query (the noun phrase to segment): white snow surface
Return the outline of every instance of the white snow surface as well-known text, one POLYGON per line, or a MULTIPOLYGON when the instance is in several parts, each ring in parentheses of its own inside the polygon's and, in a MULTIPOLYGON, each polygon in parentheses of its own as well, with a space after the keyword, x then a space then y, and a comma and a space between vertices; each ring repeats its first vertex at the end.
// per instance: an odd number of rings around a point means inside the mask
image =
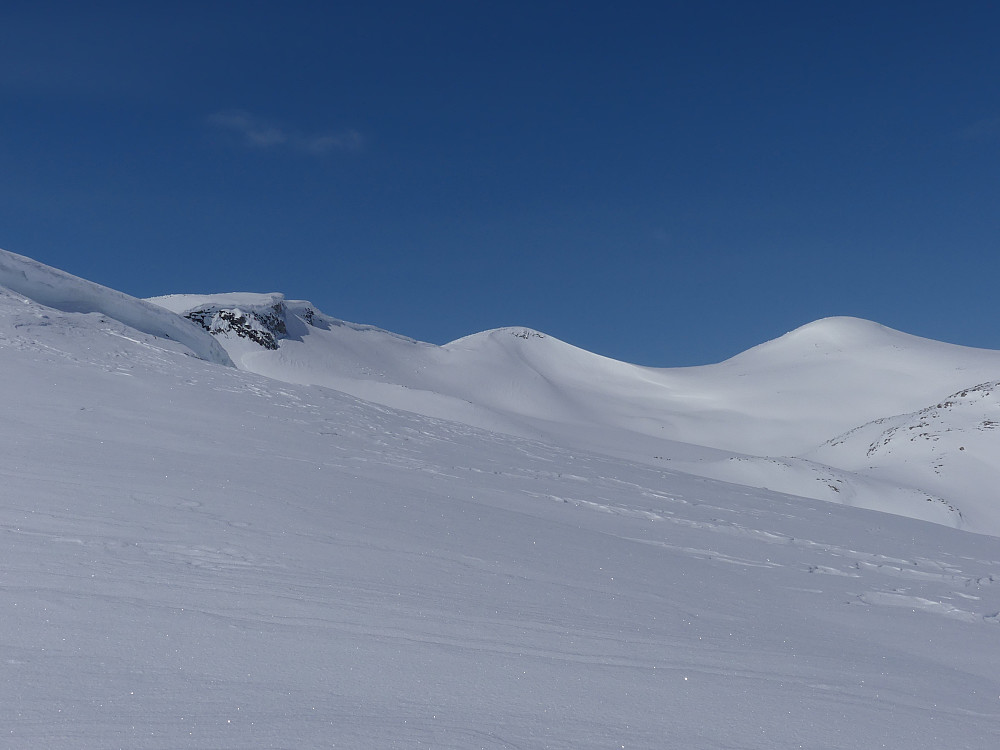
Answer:
POLYGON ((992 381, 963 389, 932 405, 913 413, 876 420, 829 441, 810 453, 810 458, 897 486, 919 489, 928 501, 939 507, 945 504, 951 513, 962 513, 964 526, 1000 534, 1000 504, 995 497, 1000 477, 1000 456, 997 431, 1000 427, 1000 383, 992 381))
MULTIPOLYGON (((24 284, 15 292, 0 288, 0 354, 5 381, 0 409, 0 608, 4 679, 0 684, 0 745, 11 748, 694 748, 990 748, 1000 743, 1000 539, 895 515, 684 473, 674 465, 814 465, 831 484, 856 477, 904 492, 894 460, 919 459, 909 426, 946 436, 964 430, 955 465, 991 447, 989 419, 993 388, 953 390, 899 417, 814 446, 801 458, 775 459, 659 437, 633 414, 606 429, 624 441, 617 456, 591 411, 560 424, 588 389, 624 400, 622 378, 642 396, 640 371, 659 384, 697 381, 693 371, 652 371, 612 362, 519 329, 486 333, 440 348, 324 317, 307 305, 269 296, 227 301, 247 314, 284 304, 286 336, 262 361, 300 362, 310 377, 320 368, 305 349, 318 330, 354 347, 355 361, 325 355, 341 382, 370 382, 404 400, 403 365, 479 362, 476 374, 512 390, 454 413, 504 423, 508 432, 427 416, 414 407, 448 410, 463 397, 430 389, 403 410, 361 399, 327 385, 288 382, 194 358, 170 341, 98 315, 53 308, 27 298, 24 284), (540 399, 547 392, 563 399, 539 417, 506 407, 518 396, 540 399), (875 469, 855 459, 879 436, 875 469), (533 370, 538 377, 524 386, 514 377, 533 370), (384 370, 365 374, 381 355, 384 370)), ((900 337, 870 324, 834 320, 834 330, 859 328, 910 348, 907 363, 933 353, 943 382, 962 366, 979 372, 995 355, 900 337)), ((714 389, 728 377, 758 378, 796 341, 780 339, 704 372, 714 389)), ((818 343, 815 329, 805 337, 819 361, 856 362, 855 342, 818 343)), ((251 341, 223 331, 218 334, 241 368, 259 354, 251 341)), ((755 404, 719 421, 734 426, 764 406, 755 404)), ((898 373, 887 353, 871 371, 898 373)), ((826 403, 805 414, 832 422, 826 403)), ((446 374, 413 374, 439 384, 446 374)))
POLYGON ((285 302, 281 295, 230 294, 211 296, 177 295, 151 300, 181 314, 210 304, 258 309, 282 302, 290 333, 273 352, 235 337, 219 338, 241 368, 290 382, 328 385, 376 400, 394 401, 405 408, 410 397, 397 395, 400 388, 450 395, 516 420, 617 428, 650 436, 754 455, 798 455, 845 431, 876 418, 920 408, 964 387, 995 378, 1000 370, 1000 352, 967 348, 923 339, 859 319, 840 317, 817 321, 714 366, 660 369, 637 366, 596 355, 529 328, 503 328, 472 335, 439 347, 321 315, 308 301, 285 302), (318 325, 308 325, 301 317, 309 309, 318 325))
POLYGON ((167 314, 158 306, 75 276, 14 253, 0 249, 0 286, 39 303, 64 312, 89 313, 104 315, 136 330, 183 346, 193 355, 211 362, 232 365, 231 360, 218 342, 190 322, 167 314))
POLYGON ((538 439, 741 484, 894 513, 1000 536, 1000 509, 991 487, 1000 484, 1000 447, 996 432, 987 435, 962 456, 983 461, 979 471, 938 481, 930 454, 916 458, 929 471, 894 474, 867 464, 867 447, 853 442, 835 455, 814 452, 829 439, 874 420, 918 411, 957 391, 999 376, 1000 352, 968 348, 924 339, 855 318, 828 318, 805 326, 718 364, 700 367, 661 369, 637 366, 596 355, 528 328, 504 328, 473 335, 440 347, 325 316, 307 301, 286 301, 282 295, 229 294, 225 295, 178 295, 152 300, 180 314, 222 309, 280 317, 285 330, 270 349, 226 330, 215 331, 239 368, 286 382, 327 386, 378 403, 507 434, 538 439))

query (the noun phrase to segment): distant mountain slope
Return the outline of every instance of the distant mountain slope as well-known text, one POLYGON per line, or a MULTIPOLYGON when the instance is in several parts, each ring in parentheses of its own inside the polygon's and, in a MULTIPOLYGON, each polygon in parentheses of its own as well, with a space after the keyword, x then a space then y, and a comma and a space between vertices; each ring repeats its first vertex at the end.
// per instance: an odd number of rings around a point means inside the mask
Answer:
MULTIPOLYGON (((915 410, 961 388, 995 377, 1000 371, 1000 352, 941 343, 907 334, 867 321, 844 316, 816 321, 716 365, 671 371, 710 404, 700 415, 713 419, 732 411, 740 415, 735 424, 745 428, 735 441, 722 435, 718 446, 759 455, 797 455, 855 426, 880 417, 915 410)), ((687 434, 715 441, 705 427, 689 423, 687 434)))
POLYGON ((21 347, 44 329, 70 338, 90 318, 119 339, 142 343, 150 352, 180 351, 289 383, 326 386, 377 403, 511 435, 541 439, 573 449, 588 450, 740 484, 885 511, 987 533, 1000 534, 1000 506, 990 489, 1000 483, 1000 436, 992 398, 1000 352, 970 349, 922 339, 854 318, 831 318, 815 322, 716 365, 674 369, 647 368, 605 358, 528 328, 504 328, 471 335, 439 347, 369 326, 348 323, 323 314, 308 302, 287 300, 280 294, 175 295, 150 301, 138 300, 11 253, 0 252, 0 283, 21 347))
POLYGON ((808 454, 810 459, 897 486, 917 488, 928 494, 947 499, 948 505, 964 514, 964 528, 1000 529, 1000 383, 993 381, 964 389, 926 408, 907 414, 876 420, 831 440, 808 454))
POLYGON ((796 455, 820 445, 829 438, 872 419, 913 410, 972 383, 985 381, 1000 373, 1000 352, 974 349, 927 340, 854 318, 830 318, 810 324, 717 365, 664 369, 642 367, 601 357, 527 328, 506 328, 472 335, 439 347, 324 316, 307 302, 285 302, 280 295, 173 296, 151 300, 189 317, 204 317, 205 311, 225 308, 263 312, 276 309, 289 333, 275 335, 275 347, 263 347, 221 328, 215 331, 239 367, 290 382, 330 385, 362 397, 450 419, 450 404, 428 400, 420 394, 432 393, 451 397, 530 429, 545 431, 552 425, 572 425, 583 430, 611 428, 659 440, 681 441, 728 451, 761 455, 796 455))
MULTIPOLYGON (((868 321, 843 317, 818 320, 716 365, 668 369, 641 367, 596 355, 529 328, 503 328, 471 335, 439 347, 374 328, 345 322, 320 313, 310 302, 285 300, 282 295, 227 294, 223 295, 177 295, 151 300, 197 322, 216 335, 240 368, 290 383, 325 385, 378 403, 514 435, 537 437, 564 445, 675 468, 706 477, 889 512, 982 532, 1000 534, 1000 508, 980 488, 1000 481, 1000 463, 989 463, 973 474, 923 481, 927 471, 860 470, 865 464, 853 442, 835 455, 817 448, 834 436, 871 421, 916 411, 946 394, 1000 374, 1000 352, 967 348, 915 337, 868 321)), ((940 460, 912 458, 925 469, 940 460)))

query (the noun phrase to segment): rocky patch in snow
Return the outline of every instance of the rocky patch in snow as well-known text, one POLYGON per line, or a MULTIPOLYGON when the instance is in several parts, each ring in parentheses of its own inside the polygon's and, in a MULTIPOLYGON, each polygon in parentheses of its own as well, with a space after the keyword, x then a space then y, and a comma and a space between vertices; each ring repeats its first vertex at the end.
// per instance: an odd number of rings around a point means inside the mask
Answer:
POLYGON ((217 305, 206 305, 187 311, 184 317, 198 324, 214 335, 234 335, 252 341, 265 349, 278 350, 278 339, 287 335, 287 327, 285 321, 285 307, 280 301, 262 309, 243 309, 239 307, 228 308, 217 305))

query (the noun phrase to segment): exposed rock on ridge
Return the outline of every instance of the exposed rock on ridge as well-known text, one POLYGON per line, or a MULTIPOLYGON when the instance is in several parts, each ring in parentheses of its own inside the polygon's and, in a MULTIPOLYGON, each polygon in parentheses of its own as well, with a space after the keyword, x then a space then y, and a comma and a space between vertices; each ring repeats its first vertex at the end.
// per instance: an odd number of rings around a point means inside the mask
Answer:
POLYGON ((206 305, 187 311, 184 317, 200 325, 207 331, 215 335, 232 333, 239 337, 248 339, 269 350, 278 350, 278 339, 288 335, 285 320, 286 309, 282 301, 278 301, 264 309, 227 308, 214 304, 206 305))

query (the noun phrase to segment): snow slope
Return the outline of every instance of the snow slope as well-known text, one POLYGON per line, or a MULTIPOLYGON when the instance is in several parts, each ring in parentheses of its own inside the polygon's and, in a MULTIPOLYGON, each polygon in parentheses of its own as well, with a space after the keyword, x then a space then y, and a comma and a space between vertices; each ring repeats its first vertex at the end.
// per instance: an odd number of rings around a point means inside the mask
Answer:
POLYGON ((8 251, 0 250, 0 286, 34 301, 55 309, 68 312, 101 314, 115 320, 130 328, 183 346, 193 355, 211 362, 232 365, 231 360, 219 343, 189 322, 164 313, 160 307, 61 271, 8 251))
MULTIPOLYGON (((1000 352, 972 349, 923 339, 855 318, 830 318, 812 323, 719 364, 679 369, 644 368, 598 356, 528 328, 505 328, 473 335, 440 347, 324 316, 308 302, 286 300, 280 295, 233 294, 208 296, 177 295, 153 300, 176 312, 207 323, 240 368, 290 383, 323 385, 386 405, 522 437, 540 438, 569 447, 660 465, 731 482, 883 511, 1000 536, 1000 508, 990 488, 1000 483, 1000 464, 990 461, 977 472, 941 481, 901 480, 897 473, 859 471, 865 453, 852 443, 840 452, 855 457, 827 461, 813 450, 835 436, 870 421, 913 412, 955 391, 995 377, 1000 370, 1000 352), (272 338, 262 344, 255 330, 264 327, 272 338), (217 318, 227 310, 230 322, 217 318)), ((1000 444, 989 434, 982 452, 1000 455, 1000 444)), ((927 478, 937 458, 922 463, 927 478)))
POLYGON ((831 440, 810 453, 812 459, 899 486, 918 488, 932 497, 927 500, 947 503, 957 513, 960 508, 969 526, 1000 529, 1000 499, 997 492, 1000 464, 996 431, 1000 426, 1000 383, 992 381, 961 390, 933 405, 912 413, 874 421, 831 440))
MULTIPOLYGON (((867 321, 845 316, 818 320, 716 365, 682 370, 688 388, 713 401, 712 412, 733 411, 739 414, 740 437, 724 447, 757 455, 799 455, 840 433, 871 420, 919 408, 957 390, 993 378, 1000 369, 1000 352, 963 347, 916 337, 867 321)), ((707 435, 707 441, 719 440, 707 435)))
POLYGON ((529 425, 545 422, 621 429, 650 437, 684 442, 751 455, 798 455, 847 430, 877 418, 913 410, 964 387, 989 379, 1000 371, 1000 352, 973 349, 927 340, 854 318, 830 318, 815 322, 714 366, 664 369, 648 368, 604 358, 527 328, 507 328, 476 334, 439 347, 324 316, 307 302, 287 302, 279 295, 176 295, 151 301, 188 316, 204 309, 276 310, 291 333, 276 336, 275 348, 265 348, 223 330, 220 340, 242 368, 288 382, 329 385, 375 401, 382 397, 405 409, 408 405, 400 389, 448 394, 529 425))
POLYGON ((5 678, 0 684, 0 730, 9 748, 644 748, 987 748, 1000 742, 1000 583, 1000 540, 894 516, 764 491, 381 406, 327 388, 287 383, 195 359, 148 334, 109 325, 98 316, 52 309, 0 289, 0 352, 6 386, 0 394, 0 531, 0 640, 5 678))

